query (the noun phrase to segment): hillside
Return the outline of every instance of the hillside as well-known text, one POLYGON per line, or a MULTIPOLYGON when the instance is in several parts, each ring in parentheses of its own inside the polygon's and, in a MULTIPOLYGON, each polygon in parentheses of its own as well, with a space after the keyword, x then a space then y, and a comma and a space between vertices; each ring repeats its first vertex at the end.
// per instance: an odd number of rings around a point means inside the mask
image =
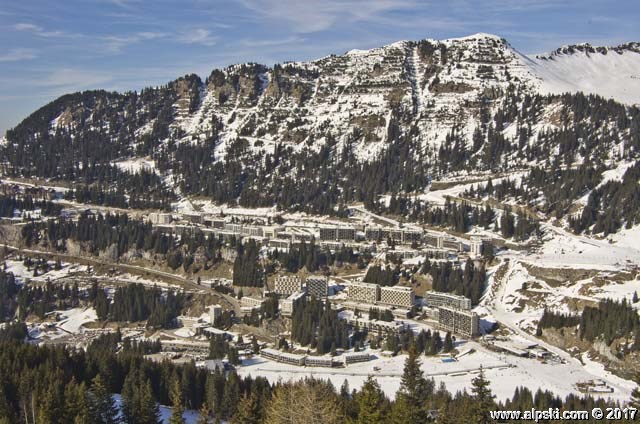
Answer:
MULTIPOLYGON (((124 94, 93 91, 66 95, 36 111, 8 133, 2 149, 4 175, 46 178, 101 185, 98 190, 135 199, 140 206, 164 207, 178 195, 205 195, 220 203, 236 203, 250 207, 270 206, 321 213, 335 213, 347 202, 362 201, 372 207, 382 194, 424 192, 433 180, 478 173, 524 170, 552 165, 574 168, 583 163, 596 164, 601 173, 635 159, 640 144, 637 101, 640 97, 640 55, 637 42, 608 49, 583 45, 563 47, 546 56, 525 57, 502 38, 485 33, 449 40, 402 41, 371 50, 354 50, 308 62, 292 62, 269 67, 257 64, 244 64, 213 71, 205 80, 191 74, 162 86, 124 94)), ((572 202, 584 198, 602 179, 599 172, 585 185, 562 195, 572 202)), ((569 204, 557 216, 569 213, 569 204)))

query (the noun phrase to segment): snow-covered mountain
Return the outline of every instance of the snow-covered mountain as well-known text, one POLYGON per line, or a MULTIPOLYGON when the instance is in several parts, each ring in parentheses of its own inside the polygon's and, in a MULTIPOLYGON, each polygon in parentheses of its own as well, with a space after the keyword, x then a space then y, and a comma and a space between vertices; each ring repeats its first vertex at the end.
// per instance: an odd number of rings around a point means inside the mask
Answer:
MULTIPOLYGON (((574 166, 586 161, 614 168, 620 159, 633 160, 640 149, 639 109, 632 105, 640 103, 640 48, 638 42, 605 49, 586 44, 563 47, 547 55, 524 56, 502 38, 484 33, 444 40, 400 41, 377 49, 352 51, 307 62, 290 62, 269 67, 251 62, 215 70, 204 80, 192 73, 162 86, 124 93, 96 91, 68 94, 39 109, 8 133, 0 149, 7 174, 56 179, 110 182, 127 180, 119 172, 147 171, 158 175, 155 184, 183 194, 204 194, 222 202, 238 200, 246 205, 300 207, 316 201, 315 210, 344 201, 371 199, 391 191, 410 192, 424 190, 431 179, 483 171, 504 171, 550 165, 549 160, 574 166), (358 167, 368 167, 375 177, 359 181, 358 167), (298 198, 296 186, 303 178, 310 192, 298 198)), ((128 182, 141 192, 142 182, 128 182)))
MULTIPOLYGON (((111 99, 78 102, 76 97, 65 96, 42 110, 52 131, 59 127, 77 126, 79 122, 101 121, 101 112, 117 113, 124 120, 136 114, 131 142, 134 146, 146 135, 192 142, 209 140, 214 132, 218 140, 216 147, 217 155, 224 154, 228 142, 242 136, 257 150, 271 152, 277 142, 297 147, 309 145, 319 149, 329 137, 341 141, 357 139, 356 154, 360 159, 372 158, 386 145, 392 120, 397 118, 403 128, 412 130, 425 148, 437 147, 454 128, 471 139, 483 102, 498 100, 508 92, 530 93, 558 93, 584 91, 629 104, 640 102, 640 49, 637 43, 611 48, 595 48, 587 44, 561 48, 549 55, 528 57, 520 53, 501 37, 487 34, 476 34, 467 37, 441 40, 402 41, 370 50, 352 50, 342 55, 332 55, 309 62, 293 62, 270 67, 254 64, 235 65, 222 70, 214 70, 205 81, 193 75, 171 82, 166 90, 145 90, 126 111, 122 110, 130 99, 123 96, 111 99), (159 134, 153 130, 165 125, 169 128, 159 134)), ((103 127, 114 139, 118 135, 103 127)))

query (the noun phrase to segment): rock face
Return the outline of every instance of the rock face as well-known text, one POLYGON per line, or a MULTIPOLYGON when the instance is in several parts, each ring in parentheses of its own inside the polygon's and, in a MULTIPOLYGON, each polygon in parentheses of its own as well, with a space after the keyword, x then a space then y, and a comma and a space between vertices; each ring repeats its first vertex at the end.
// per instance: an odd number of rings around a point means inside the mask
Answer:
POLYGON ((210 144, 217 157, 227 155, 230 142, 242 136, 252 151, 271 153, 278 145, 290 145, 296 149, 311 145, 317 150, 328 140, 342 142, 356 140, 355 155, 360 160, 369 160, 385 147, 393 130, 413 134, 425 149, 435 149, 454 128, 469 138, 478 124, 482 106, 500 99, 508 93, 561 93, 567 91, 591 92, 629 103, 640 102, 640 48, 634 43, 612 48, 593 47, 589 45, 567 46, 545 56, 527 57, 519 53, 502 38, 484 33, 462 38, 445 40, 403 41, 371 50, 353 50, 339 56, 333 55, 309 62, 286 63, 269 68, 258 64, 235 65, 223 70, 214 70, 205 81, 194 75, 183 77, 163 87, 123 94, 91 92, 65 96, 36 112, 17 129, 19 134, 88 127, 122 147, 115 156, 134 156, 138 153, 151 153, 149 148, 168 141, 210 144))

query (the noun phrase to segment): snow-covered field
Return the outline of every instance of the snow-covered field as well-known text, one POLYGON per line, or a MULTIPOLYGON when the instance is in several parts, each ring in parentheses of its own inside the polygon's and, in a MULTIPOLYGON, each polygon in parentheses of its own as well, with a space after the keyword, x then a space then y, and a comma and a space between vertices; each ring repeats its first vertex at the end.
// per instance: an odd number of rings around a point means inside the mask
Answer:
MULTIPOLYGON (((479 372, 480 366, 484 369, 486 376, 491 382, 491 388, 500 401, 512 397, 516 387, 525 386, 534 391, 538 389, 550 390, 559 395, 564 396, 573 393, 578 393, 574 385, 579 382, 599 378, 604 380, 614 388, 614 393, 606 395, 617 400, 627 400, 636 384, 614 376, 593 364, 582 365, 578 360, 570 358, 566 363, 543 363, 533 359, 516 357, 492 352, 478 343, 470 341, 463 344, 458 349, 474 348, 475 352, 461 357, 455 362, 443 363, 440 358, 421 356, 422 370, 426 376, 434 379, 437 385, 443 382, 449 391, 454 392, 470 389, 472 380, 479 372)), ((351 389, 361 387, 369 375, 374 375, 385 393, 392 399, 400 386, 400 382, 406 355, 400 355, 390 358, 380 357, 379 352, 372 351, 376 358, 372 361, 350 365, 345 368, 326 368, 300 367, 274 362, 259 357, 246 360, 238 369, 239 375, 263 376, 271 382, 296 380, 311 376, 331 381, 335 387, 340 387, 346 379, 351 389), (381 371, 376 371, 373 367, 379 367, 381 371)))

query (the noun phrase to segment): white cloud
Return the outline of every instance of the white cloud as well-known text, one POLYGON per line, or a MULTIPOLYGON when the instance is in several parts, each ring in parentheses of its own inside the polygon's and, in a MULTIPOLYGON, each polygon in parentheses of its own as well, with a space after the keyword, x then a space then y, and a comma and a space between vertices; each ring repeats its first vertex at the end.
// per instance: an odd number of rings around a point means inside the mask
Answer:
POLYGON ((67 35, 64 31, 47 31, 42 27, 38 25, 30 23, 18 23, 13 25, 13 29, 17 31, 29 32, 35 35, 43 37, 61 37, 67 35))
POLYGON ((111 81, 113 77, 111 73, 99 71, 68 68, 63 68, 54 71, 44 78, 33 83, 35 85, 48 88, 53 89, 57 92, 70 92, 90 88, 97 88, 111 81))
POLYGON ((196 29, 185 31, 179 35, 177 39, 181 42, 187 44, 197 44, 205 46, 214 46, 217 42, 218 38, 212 35, 211 31, 203 28, 196 28, 196 29))
POLYGON ((35 50, 31 49, 19 48, 14 49, 10 49, 5 53, 0 55, 0 62, 14 62, 33 59, 37 57, 35 50))
POLYGON ((245 7, 268 19, 283 20, 289 23, 297 33, 310 33, 330 29, 338 20, 355 21, 366 21, 387 12, 415 7, 420 4, 417 0, 332 0, 315 1, 286 0, 239 0, 245 7))
POLYGON ((161 32, 150 32, 139 32, 123 36, 119 35, 112 35, 103 37, 107 44, 107 50, 116 53, 131 45, 145 41, 154 40, 167 37, 170 34, 161 32))

